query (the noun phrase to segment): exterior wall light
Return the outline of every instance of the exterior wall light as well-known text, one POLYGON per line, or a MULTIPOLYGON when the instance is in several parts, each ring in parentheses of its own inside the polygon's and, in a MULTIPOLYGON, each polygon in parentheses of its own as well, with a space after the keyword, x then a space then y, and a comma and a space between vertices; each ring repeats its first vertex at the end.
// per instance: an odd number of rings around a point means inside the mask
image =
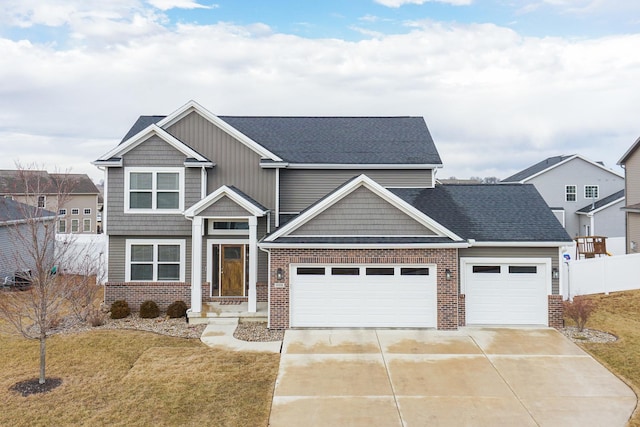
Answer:
POLYGON ((552 279, 559 279, 559 269, 554 267, 553 269, 552 267, 552 279))
POLYGON ((452 278, 452 274, 451 270, 447 268, 445 271, 445 274, 446 280, 451 280, 452 278))
POLYGON ((278 268, 276 274, 276 280, 281 281, 284 279, 284 273, 282 268, 278 268))

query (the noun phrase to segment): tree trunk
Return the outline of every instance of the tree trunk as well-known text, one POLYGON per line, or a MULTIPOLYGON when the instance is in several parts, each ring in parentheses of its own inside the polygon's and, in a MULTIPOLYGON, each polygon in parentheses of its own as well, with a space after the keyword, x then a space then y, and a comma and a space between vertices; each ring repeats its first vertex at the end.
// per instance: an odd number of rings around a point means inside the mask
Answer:
POLYGON ((46 335, 42 334, 40 338, 40 369, 39 384, 44 384, 46 379, 45 375, 46 359, 46 335))

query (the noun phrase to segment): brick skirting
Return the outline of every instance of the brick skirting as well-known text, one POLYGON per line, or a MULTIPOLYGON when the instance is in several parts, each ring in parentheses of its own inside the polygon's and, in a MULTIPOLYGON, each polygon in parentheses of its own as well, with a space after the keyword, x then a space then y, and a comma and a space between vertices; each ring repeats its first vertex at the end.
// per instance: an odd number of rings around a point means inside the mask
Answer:
POLYGON ((169 305, 178 300, 182 300, 190 307, 190 285, 182 282, 108 282, 105 285, 105 303, 108 308, 115 300, 125 300, 128 304, 131 310, 138 311, 141 303, 147 300, 151 300, 157 303, 161 311, 166 310, 169 305))
POLYGON ((548 316, 549 326, 558 329, 564 327, 564 321, 563 317, 564 313, 563 302, 563 295, 548 295, 548 316))
POLYGON ((466 295, 464 294, 459 294, 458 297, 458 326, 463 327, 461 326, 466 326, 466 295))

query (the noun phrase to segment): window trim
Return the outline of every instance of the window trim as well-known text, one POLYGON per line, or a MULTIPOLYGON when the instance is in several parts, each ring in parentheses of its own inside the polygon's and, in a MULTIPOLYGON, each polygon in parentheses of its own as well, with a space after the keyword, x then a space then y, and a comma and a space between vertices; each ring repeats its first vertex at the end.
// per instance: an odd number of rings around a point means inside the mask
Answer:
POLYGON ((565 202, 569 202, 572 203, 577 202, 577 190, 578 186, 576 185, 565 185, 565 202), (574 200, 569 200, 568 197, 571 194, 574 196, 574 200), (574 190, 573 193, 570 193, 568 191, 571 186, 574 190))
POLYGON ((208 219, 208 224, 207 229, 209 235, 230 235, 249 236, 250 232, 250 226, 245 229, 217 229, 214 227, 214 223, 219 222, 240 222, 249 224, 249 217, 245 217, 243 218, 226 218, 228 219, 216 218, 208 219))
POLYGON ((58 233, 65 234, 67 233, 67 223, 66 219, 59 219, 58 224, 58 233), (61 225, 62 225, 63 224, 62 230, 60 226, 61 225))
POLYGON ((584 185, 584 189, 583 194, 584 192, 584 198, 587 200, 595 200, 599 199, 599 185, 584 185), (588 197, 587 194, 587 188, 591 188, 595 189, 596 196, 594 197, 588 197))
POLYGON ((42 209, 46 208, 46 203, 47 199, 46 195, 38 195, 37 198, 37 207, 42 209), (42 203, 41 202, 42 199, 42 203), (40 205, 42 204, 42 206, 40 205))
POLYGON ((78 233, 80 229, 80 226, 79 219, 75 218, 73 219, 71 219, 71 227, 70 232, 73 233, 78 233), (74 224, 76 224, 76 228, 74 231, 74 224))
POLYGON ((85 233, 91 233, 92 231, 92 226, 91 219, 89 218, 83 218, 83 223, 82 232, 85 233), (86 227, 87 221, 89 225, 88 229, 88 231, 86 227))
POLYGON ((138 213, 147 214, 182 214, 184 211, 185 187, 185 175, 184 168, 178 167, 124 167, 124 213, 129 213, 134 214, 138 213), (152 208, 130 208, 130 177, 131 173, 152 173, 152 208), (157 177, 158 173, 178 173, 178 209, 159 209, 156 207, 157 201, 157 177))
POLYGON ((158 258, 158 245, 179 245, 180 249, 180 270, 178 282, 185 282, 186 262, 186 241, 183 239, 127 239, 125 245, 125 282, 131 282, 131 249, 132 245, 153 245, 153 280, 135 280, 135 282, 158 282, 157 276, 158 258))
POLYGON ((67 209, 65 208, 60 208, 58 212, 59 216, 62 216, 67 215, 67 209))

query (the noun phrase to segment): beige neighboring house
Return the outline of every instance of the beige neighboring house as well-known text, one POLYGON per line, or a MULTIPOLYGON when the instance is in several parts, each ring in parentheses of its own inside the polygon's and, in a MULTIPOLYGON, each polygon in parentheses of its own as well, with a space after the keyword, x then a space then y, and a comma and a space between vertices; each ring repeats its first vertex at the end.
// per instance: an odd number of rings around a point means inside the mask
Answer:
POLYGON ((640 252, 640 159, 640 139, 639 137, 617 163, 626 170, 625 179, 626 203, 622 209, 626 215, 626 229, 627 253, 636 253, 640 252))
POLYGON ((57 212, 57 231, 61 234, 95 234, 99 231, 97 219, 99 190, 86 174, 57 174, 39 170, 0 170, 0 196, 10 198, 19 202, 57 212), (65 194, 64 200, 59 200, 59 194, 65 194))

